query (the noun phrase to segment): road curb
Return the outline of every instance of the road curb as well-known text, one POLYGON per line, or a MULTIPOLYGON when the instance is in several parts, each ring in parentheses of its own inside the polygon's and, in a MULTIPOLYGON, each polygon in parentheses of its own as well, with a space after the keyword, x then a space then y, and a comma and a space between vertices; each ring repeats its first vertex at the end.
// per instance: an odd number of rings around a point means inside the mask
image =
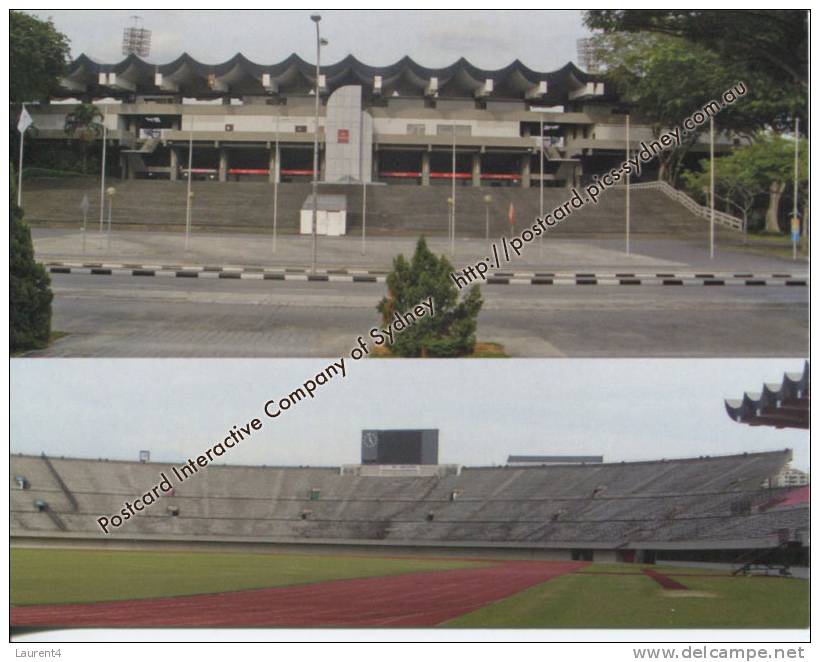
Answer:
MULTIPOLYGON (((764 274, 721 272, 648 273, 632 272, 597 273, 581 272, 495 272, 487 275, 485 285, 518 285, 633 286, 642 285, 679 286, 809 286, 809 276, 787 273, 770 273, 764 274)), ((55 274, 77 274, 106 276, 123 275, 142 277, 203 278, 318 282, 385 283, 387 271, 382 270, 359 270, 337 269, 319 270, 315 273, 296 268, 272 269, 256 267, 111 264, 107 263, 62 263, 46 263, 47 272, 55 274)))

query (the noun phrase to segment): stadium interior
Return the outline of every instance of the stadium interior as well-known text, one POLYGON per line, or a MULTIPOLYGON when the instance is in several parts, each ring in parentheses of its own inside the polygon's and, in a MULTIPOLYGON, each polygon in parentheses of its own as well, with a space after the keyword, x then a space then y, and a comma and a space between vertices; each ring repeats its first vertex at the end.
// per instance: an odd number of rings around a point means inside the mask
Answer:
POLYGON ((385 465, 383 474, 347 472, 339 468, 215 466, 193 480, 174 486, 175 491, 107 537, 100 531, 95 518, 116 512, 156 482, 161 471, 171 476, 171 466, 165 464, 21 455, 11 456, 11 535, 14 543, 149 541, 304 544, 524 550, 541 558, 652 562, 666 558, 732 562, 761 553, 779 555, 780 561, 806 565, 808 556, 808 490, 763 487, 790 462, 791 450, 727 456, 641 462, 537 466, 466 467, 413 476, 414 465, 405 465, 400 473, 385 465))

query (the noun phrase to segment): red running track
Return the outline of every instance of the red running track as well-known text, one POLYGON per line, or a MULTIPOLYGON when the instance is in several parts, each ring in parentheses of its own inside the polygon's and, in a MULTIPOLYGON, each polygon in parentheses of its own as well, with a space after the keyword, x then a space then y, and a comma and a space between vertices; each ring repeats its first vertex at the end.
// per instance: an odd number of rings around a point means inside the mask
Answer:
POLYGON ((332 581, 304 585, 181 597, 129 600, 94 603, 11 607, 11 626, 88 627, 220 627, 426 627, 436 625, 561 575, 573 572, 589 564, 581 562, 505 561, 487 567, 423 572, 394 576, 332 581))

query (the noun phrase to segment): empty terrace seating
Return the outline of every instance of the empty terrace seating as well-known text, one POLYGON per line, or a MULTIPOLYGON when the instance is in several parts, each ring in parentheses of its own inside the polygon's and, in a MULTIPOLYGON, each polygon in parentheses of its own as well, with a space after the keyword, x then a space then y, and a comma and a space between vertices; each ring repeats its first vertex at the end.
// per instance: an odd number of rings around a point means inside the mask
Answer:
MULTIPOLYGON (((270 232, 273 216, 273 185, 263 182, 193 182, 192 224, 195 232, 270 232)), ((385 185, 369 187, 367 198, 367 226, 369 234, 389 236, 448 235, 448 186, 413 187, 385 185)), ((110 182, 116 189, 112 217, 112 230, 154 229, 159 230, 179 230, 185 226, 187 184, 183 181, 128 180, 110 182)), ((491 237, 509 233, 508 210, 513 203, 519 230, 533 221, 540 211, 538 188, 457 188, 456 201, 456 233, 462 237, 482 237, 485 233, 485 195, 490 194, 489 213, 491 237)), ((79 208, 83 195, 88 195, 91 205, 90 228, 98 227, 100 180, 93 178, 65 179, 33 179, 24 185, 23 204, 28 221, 36 226, 79 228, 82 218, 79 208)), ((637 235, 685 235, 705 232, 706 222, 657 190, 641 189, 632 191, 632 232, 637 235)), ((625 194, 622 189, 611 189, 601 197, 598 204, 589 204, 573 213, 570 219, 550 230, 550 235, 570 236, 607 235, 620 236, 623 232, 625 194)), ((278 186, 278 227, 283 234, 296 234, 299 228, 299 211, 311 189, 309 183, 289 183, 278 186)), ((362 192, 359 186, 343 187, 333 186, 322 190, 347 195, 348 232, 358 234, 362 223, 362 192)), ((545 213, 565 203, 570 195, 566 189, 546 188, 544 194, 545 213)))
MULTIPOLYGON (((113 535, 134 539, 145 538, 295 541, 378 541, 446 543, 569 544, 622 545, 629 542, 768 539, 784 527, 796 530, 807 526, 807 503, 768 509, 758 507, 771 502, 781 492, 760 487, 789 461, 789 451, 707 458, 631 463, 529 467, 464 468, 460 474, 441 477, 378 477, 342 474, 337 468, 214 466, 181 483, 175 480, 174 490, 113 535)), ((117 513, 126 499, 132 500, 157 482, 160 471, 172 476, 170 465, 100 460, 50 458, 54 470, 76 499, 75 509, 42 457, 11 456, 11 535, 63 535, 52 516, 35 506, 38 500, 49 503, 50 512, 65 525, 67 535, 101 537, 95 518, 117 513), (28 487, 21 490, 16 475, 26 476, 28 487)))

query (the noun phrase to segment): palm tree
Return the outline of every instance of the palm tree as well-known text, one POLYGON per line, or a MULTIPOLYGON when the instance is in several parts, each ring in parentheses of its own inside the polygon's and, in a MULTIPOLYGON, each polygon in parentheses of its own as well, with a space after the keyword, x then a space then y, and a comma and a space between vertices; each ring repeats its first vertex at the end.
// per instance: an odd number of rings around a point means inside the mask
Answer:
POLYGON ((82 172, 86 173, 87 156, 88 146, 103 133, 103 125, 99 120, 104 119, 101 111, 91 103, 82 103, 65 117, 64 131, 72 139, 80 141, 82 157, 82 172))

